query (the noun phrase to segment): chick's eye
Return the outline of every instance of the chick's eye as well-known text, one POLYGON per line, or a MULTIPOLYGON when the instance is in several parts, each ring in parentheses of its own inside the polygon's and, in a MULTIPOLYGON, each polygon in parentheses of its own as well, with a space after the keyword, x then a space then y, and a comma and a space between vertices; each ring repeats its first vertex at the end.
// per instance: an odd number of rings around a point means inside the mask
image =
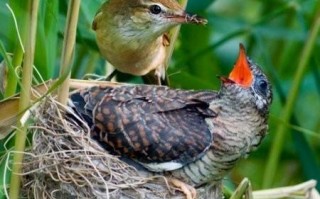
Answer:
POLYGON ((254 89, 256 93, 261 95, 266 96, 268 92, 269 86, 268 82, 265 77, 261 76, 257 76, 255 81, 254 84, 254 89))
POLYGON ((156 5, 151 5, 149 9, 152 14, 158 14, 162 12, 162 10, 160 6, 156 5))
POLYGON ((266 81, 264 80, 260 80, 259 82, 259 86, 262 91, 265 91, 267 89, 267 85, 268 86, 266 81))

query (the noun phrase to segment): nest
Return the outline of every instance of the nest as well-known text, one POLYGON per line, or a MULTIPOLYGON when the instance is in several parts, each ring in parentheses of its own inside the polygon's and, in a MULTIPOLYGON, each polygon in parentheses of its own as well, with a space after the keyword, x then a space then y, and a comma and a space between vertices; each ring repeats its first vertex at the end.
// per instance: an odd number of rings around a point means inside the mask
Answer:
POLYGON ((23 164, 23 178, 22 197, 33 198, 154 198, 184 198, 184 195, 170 187, 164 176, 157 176, 145 177, 135 168, 122 161, 116 156, 109 154, 90 137, 90 128, 84 123, 80 127, 78 123, 64 119, 66 108, 59 104, 50 97, 39 104, 32 112, 34 119, 34 125, 30 127, 30 132, 32 136, 32 147, 25 152, 23 164))

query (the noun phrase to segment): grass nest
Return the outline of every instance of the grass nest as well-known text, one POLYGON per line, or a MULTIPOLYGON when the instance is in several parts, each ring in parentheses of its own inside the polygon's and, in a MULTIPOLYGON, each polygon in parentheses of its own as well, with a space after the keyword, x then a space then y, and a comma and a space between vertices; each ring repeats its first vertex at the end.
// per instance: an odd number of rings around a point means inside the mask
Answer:
POLYGON ((23 164, 23 179, 22 196, 29 198, 125 198, 185 198, 180 192, 169 186, 164 176, 155 176, 147 177, 143 175, 135 168, 122 161, 116 156, 109 154, 97 143, 90 136, 90 129, 84 122, 82 126, 70 120, 66 120, 64 116, 66 112, 67 108, 61 105, 50 97, 39 103, 31 112, 34 119, 34 125, 29 127, 32 138, 32 146, 25 153, 23 164))

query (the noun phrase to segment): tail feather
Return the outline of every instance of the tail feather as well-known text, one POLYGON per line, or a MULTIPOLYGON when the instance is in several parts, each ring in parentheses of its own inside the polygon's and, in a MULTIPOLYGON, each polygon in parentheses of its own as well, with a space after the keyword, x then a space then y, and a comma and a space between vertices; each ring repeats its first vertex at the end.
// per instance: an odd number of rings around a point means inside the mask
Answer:
MULTIPOLYGON (((89 110, 85 109, 87 103, 86 103, 84 98, 79 91, 75 93, 73 93, 70 97, 70 99, 68 103, 68 106, 72 108, 72 109, 75 113, 78 116, 87 123, 89 127, 92 127, 93 125, 92 110, 89 110)), ((68 117, 73 119, 75 122, 80 123, 81 123, 78 119, 74 117, 74 115, 70 113, 69 115, 67 112, 68 117)))
POLYGON ((103 97, 104 97, 106 92, 110 89, 113 89, 110 87, 104 87, 94 86, 96 87, 91 87, 87 89, 79 90, 77 91, 72 93, 69 98, 69 104, 68 104, 78 116, 86 122, 89 126, 90 127, 94 126, 93 121, 93 112, 96 106, 96 104, 100 102, 103 97))

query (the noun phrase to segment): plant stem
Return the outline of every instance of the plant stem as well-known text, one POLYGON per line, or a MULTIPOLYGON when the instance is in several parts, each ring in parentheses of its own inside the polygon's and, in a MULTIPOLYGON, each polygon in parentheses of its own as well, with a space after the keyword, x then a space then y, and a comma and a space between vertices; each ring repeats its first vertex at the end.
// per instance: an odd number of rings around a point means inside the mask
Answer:
POLYGON ((283 122, 279 124, 271 149, 266 168, 263 185, 264 188, 270 187, 272 185, 278 165, 281 152, 283 147, 287 132, 288 125, 284 125, 289 123, 298 94, 301 82, 302 82, 303 76, 306 69, 309 61, 312 54, 312 51, 316 43, 316 41, 320 27, 320 9, 319 9, 316 16, 315 20, 307 40, 302 51, 301 57, 299 61, 296 73, 293 81, 294 83, 288 95, 287 102, 285 106, 282 114, 283 122))
POLYGON ((28 2, 26 1, 20 2, 18 3, 12 0, 10 0, 9 3, 9 7, 8 7, 12 15, 13 21, 16 26, 15 28, 16 28, 17 37, 14 48, 13 57, 11 61, 6 64, 12 65, 7 67, 10 69, 8 71, 7 86, 4 97, 8 97, 11 96, 15 94, 18 82, 18 78, 15 72, 15 69, 20 66, 21 66, 24 54, 24 50, 21 43, 25 43, 27 24, 29 23, 28 19, 29 18, 24 15, 27 15, 27 9, 23 9, 28 6, 28 2), (19 18, 20 23, 15 19, 19 18))
MULTIPOLYGON (((25 55, 23 66, 22 79, 21 97, 19 103, 19 110, 22 111, 29 107, 30 103, 30 96, 32 81, 32 76, 34 56, 34 51, 36 39, 37 19, 38 12, 39 0, 30 0, 28 6, 28 20, 26 20, 27 25, 25 45, 26 50, 25 55)), ((10 185, 10 190, 9 195, 11 199, 15 199, 19 198, 21 180, 20 182, 20 176, 23 157, 23 152, 25 148, 25 144, 27 133, 27 124, 21 121, 18 124, 20 130, 16 131, 15 142, 15 152, 13 159, 13 165, 11 178, 10 185)))
POLYGON ((77 25, 81 0, 73 0, 69 2, 67 17, 67 22, 65 28, 65 37, 63 43, 63 47, 61 59, 60 78, 64 80, 59 89, 58 100, 61 103, 66 105, 69 93, 69 88, 70 74, 72 62, 73 54, 75 46, 76 32, 77 25))

